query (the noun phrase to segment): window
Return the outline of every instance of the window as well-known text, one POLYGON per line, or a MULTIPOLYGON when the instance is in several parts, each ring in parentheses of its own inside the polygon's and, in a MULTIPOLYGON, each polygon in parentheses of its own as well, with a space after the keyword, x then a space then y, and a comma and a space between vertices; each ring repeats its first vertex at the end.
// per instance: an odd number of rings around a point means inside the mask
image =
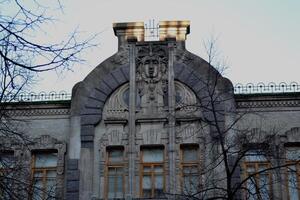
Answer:
POLYGON ((271 184, 272 176, 270 170, 265 170, 269 168, 270 168, 270 164, 267 160, 263 153, 259 150, 251 150, 249 151, 248 151, 245 157, 245 162, 243 163, 244 173, 244 179, 248 179, 246 182, 246 199, 253 200, 259 199, 263 200, 267 200, 271 199, 271 189, 272 191, 271 184))
POLYGON ((286 174, 287 172, 287 185, 286 183, 288 194, 288 199, 291 200, 299 200, 300 198, 300 188, 299 190, 300 184, 300 148, 298 147, 287 147, 286 150, 286 161, 288 165, 286 169, 287 169, 286 174))
POLYGON ((157 148, 142 148, 141 151, 141 165, 140 186, 140 193, 141 197, 149 198, 158 197, 162 197, 164 192, 164 181, 165 183, 164 174, 164 149, 161 147, 157 148))
POLYGON ((15 167, 14 151, 6 151, 0 153, 0 180, 1 184, 0 189, 0 198, 6 199, 10 199, 12 195, 16 195, 14 190, 13 187, 13 178, 15 170, 12 169, 15 167))
POLYGON ((192 195, 198 192, 199 192, 200 185, 199 166, 198 146, 194 145, 191 145, 187 146, 181 146, 181 182, 182 192, 187 195, 192 195))
POLYGON ((123 157, 124 149, 125 148, 121 147, 109 148, 108 146, 107 150, 106 167, 106 197, 109 198, 123 198, 124 196, 124 162, 123 157))
POLYGON ((57 152, 34 152, 32 156, 32 176, 33 182, 32 186, 33 188, 32 199, 37 200, 51 199, 55 199, 56 192, 56 188, 57 182, 56 184, 57 168, 57 152))

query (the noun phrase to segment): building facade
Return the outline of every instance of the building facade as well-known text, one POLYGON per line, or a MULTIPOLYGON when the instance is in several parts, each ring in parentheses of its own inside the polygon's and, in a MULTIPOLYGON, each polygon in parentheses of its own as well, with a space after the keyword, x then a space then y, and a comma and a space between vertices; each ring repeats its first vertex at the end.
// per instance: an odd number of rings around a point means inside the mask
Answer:
POLYGON ((114 23, 114 32, 118 39, 118 52, 113 55, 99 65, 83 80, 73 87, 71 100, 24 102, 17 102, 9 105, 6 109, 11 117, 22 120, 17 128, 31 139, 25 151, 16 144, 10 146, 8 152, 18 159, 25 160, 25 164, 29 169, 33 187, 30 198, 45 199, 50 196, 59 199, 131 199, 139 198, 166 199, 223 199, 299 199, 300 151, 300 94, 296 92, 286 93, 235 94, 231 81, 224 77, 206 61, 186 50, 185 45, 186 36, 190 30, 189 21, 166 21, 160 22, 157 35, 149 35, 158 38, 147 42, 147 30, 142 23, 114 23))

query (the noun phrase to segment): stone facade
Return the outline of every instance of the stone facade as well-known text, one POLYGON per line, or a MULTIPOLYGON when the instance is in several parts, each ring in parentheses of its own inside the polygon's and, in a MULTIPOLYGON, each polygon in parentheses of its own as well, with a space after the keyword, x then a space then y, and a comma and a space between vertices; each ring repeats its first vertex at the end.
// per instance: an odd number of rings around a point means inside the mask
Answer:
MULTIPOLYGON (((283 148, 287 145, 296 146, 300 144, 300 94, 233 95, 233 84, 203 59, 191 53, 185 49, 185 42, 186 36, 189 32, 189 21, 178 21, 174 22, 161 22, 159 41, 144 41, 144 28, 143 23, 120 23, 114 24, 114 31, 119 41, 119 51, 97 66, 85 79, 74 86, 71 101, 65 101, 52 103, 28 104, 17 103, 8 108, 11 115, 27 121, 24 127, 25 133, 36 139, 36 143, 31 147, 37 149, 56 149, 58 153, 57 177, 61 180, 57 195, 58 199, 108 199, 108 159, 110 149, 122 149, 123 155, 122 198, 130 199, 143 197, 144 178, 142 173, 144 169, 143 160, 146 152, 155 149, 163 149, 163 187, 164 195, 158 198, 180 199, 182 192, 182 149, 196 146, 198 152, 197 156, 198 168, 204 169, 217 160, 218 149, 211 145, 222 131, 230 135, 239 134, 229 127, 242 113, 248 114, 233 127, 244 127, 248 125, 247 129, 256 130, 269 129, 275 125, 279 128, 275 139, 277 145, 283 148)), ((216 186, 225 182, 214 183, 211 177, 217 178, 219 173, 224 173, 224 168, 217 166, 210 178, 201 175, 202 184, 216 186)), ((280 199, 287 199, 286 194, 282 194, 278 191, 286 190, 281 182, 284 178, 278 175, 278 181, 272 188, 272 194, 280 199)), ((153 190, 149 197, 157 198, 152 184, 153 190)), ((211 196, 213 192, 207 192, 207 198, 211 196)), ((235 196, 243 197, 243 193, 235 196)), ((241 175, 237 173, 238 180, 241 175)))

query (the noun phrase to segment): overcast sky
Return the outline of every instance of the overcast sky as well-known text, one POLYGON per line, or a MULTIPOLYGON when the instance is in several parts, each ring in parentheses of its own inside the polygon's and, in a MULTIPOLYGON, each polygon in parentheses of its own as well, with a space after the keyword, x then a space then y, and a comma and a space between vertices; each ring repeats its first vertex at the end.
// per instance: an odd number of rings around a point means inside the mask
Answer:
POLYGON ((213 34, 218 37, 218 47, 229 66, 225 74, 234 84, 241 83, 275 82, 276 83, 285 82, 289 83, 293 81, 299 82, 300 72, 300 0, 223 0, 125 0, 63 0, 64 13, 55 14, 59 21, 52 25, 46 36, 58 38, 76 27, 86 36, 90 34, 100 33, 98 40, 100 44, 98 48, 92 50, 83 55, 88 60, 86 64, 73 66, 73 72, 61 74, 49 73, 40 76, 41 81, 31 90, 38 91, 56 91, 65 90, 69 92, 75 83, 82 80, 91 70, 117 50, 117 40, 113 33, 112 22, 142 21, 147 22, 150 18, 158 21, 169 20, 191 20, 191 32, 187 39, 187 49, 201 57, 205 57, 202 42, 213 34))

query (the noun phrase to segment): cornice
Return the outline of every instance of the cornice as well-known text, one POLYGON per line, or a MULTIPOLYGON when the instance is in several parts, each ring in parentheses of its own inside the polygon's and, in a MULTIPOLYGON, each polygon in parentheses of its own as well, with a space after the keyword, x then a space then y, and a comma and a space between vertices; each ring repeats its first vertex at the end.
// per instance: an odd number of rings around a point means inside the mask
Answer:
POLYGON ((236 104, 237 108, 258 108, 287 107, 300 107, 300 97, 299 93, 288 94, 275 94, 277 95, 272 94, 266 95, 267 94, 261 95, 235 95, 236 104))
POLYGON ((56 103, 54 104, 39 104, 13 105, 9 105, 5 107, 1 110, 5 110, 9 116, 27 116, 25 117, 34 116, 44 116, 63 115, 70 115, 70 105, 68 104, 62 104, 56 103))
POLYGON ((289 101, 255 101, 241 102, 237 102, 237 108, 259 108, 276 107, 300 107, 300 101, 291 100, 289 101))

